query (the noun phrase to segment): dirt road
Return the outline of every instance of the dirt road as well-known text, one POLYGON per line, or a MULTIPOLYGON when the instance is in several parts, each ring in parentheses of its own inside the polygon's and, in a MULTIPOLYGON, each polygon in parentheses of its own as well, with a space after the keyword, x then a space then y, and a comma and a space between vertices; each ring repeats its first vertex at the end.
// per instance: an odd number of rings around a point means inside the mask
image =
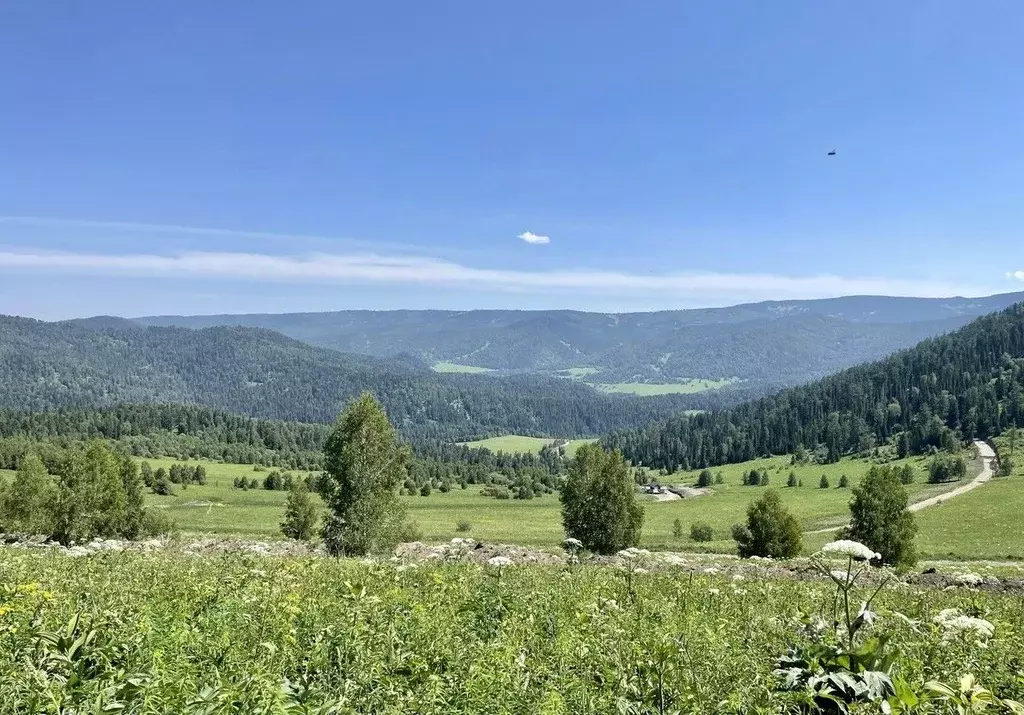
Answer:
MULTIPOLYGON (((908 506, 908 511, 915 512, 943 503, 948 500, 962 495, 988 482, 993 477, 993 465, 996 456, 993 449, 985 442, 976 439, 975 444, 982 462, 981 472, 972 480, 968 483, 942 494, 913 503, 908 506)), ((810 534, 835 532, 845 528, 845 525, 804 532, 810 534)))
POLYGON ((973 480, 962 486, 940 495, 923 500, 910 505, 907 510, 914 512, 939 504, 947 500, 964 494, 976 488, 989 481, 993 475, 993 464, 996 455, 991 447, 983 441, 978 440, 974 442, 982 462, 982 470, 973 480))

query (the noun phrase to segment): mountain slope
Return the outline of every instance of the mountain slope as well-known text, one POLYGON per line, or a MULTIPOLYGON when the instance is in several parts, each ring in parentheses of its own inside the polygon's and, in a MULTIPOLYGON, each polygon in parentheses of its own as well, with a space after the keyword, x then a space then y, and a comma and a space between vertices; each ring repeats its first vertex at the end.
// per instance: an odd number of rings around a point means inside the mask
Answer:
POLYGON ((446 361, 507 371, 554 372, 574 367, 593 367, 599 371, 587 379, 597 382, 666 382, 689 378, 738 378, 751 384, 768 386, 795 384, 892 353, 926 338, 956 329, 976 317, 1024 300, 1024 293, 977 298, 924 299, 860 296, 823 300, 768 302, 722 308, 644 313, 603 314, 568 311, 350 311, 269 315, 160 316, 136 319, 140 324, 197 328, 230 325, 273 329, 308 343, 337 350, 384 357, 406 351, 429 364, 446 361))
POLYGON ((792 453, 800 446, 819 449, 827 460, 836 460, 842 455, 890 442, 901 452, 922 452, 925 448, 994 435, 1012 423, 1024 425, 1024 303, 1004 311, 978 319, 953 334, 927 340, 887 359, 853 368, 819 381, 723 411, 687 417, 681 416, 643 429, 618 433, 606 439, 609 444, 622 449, 629 459, 651 466, 696 468, 746 460, 760 455, 792 453))
POLYGON ((232 327, 193 330, 181 328, 148 328, 101 320, 99 327, 72 322, 52 323, 0 315, 0 409, 41 410, 63 407, 86 409, 126 403, 193 403, 262 418, 323 422, 333 420, 346 400, 364 390, 374 391, 386 406, 393 421, 409 436, 454 439, 509 432, 567 437, 592 435, 661 418, 683 409, 707 407, 698 395, 635 399, 603 395, 584 385, 572 381, 532 376, 486 377, 436 374, 406 355, 385 359, 313 347, 270 330, 232 327))

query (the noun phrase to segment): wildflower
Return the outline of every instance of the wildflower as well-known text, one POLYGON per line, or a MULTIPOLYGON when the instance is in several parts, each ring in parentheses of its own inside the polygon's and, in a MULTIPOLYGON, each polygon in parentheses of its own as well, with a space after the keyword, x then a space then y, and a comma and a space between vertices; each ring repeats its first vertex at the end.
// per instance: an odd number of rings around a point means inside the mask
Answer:
POLYGON ((994 625, 987 620, 973 617, 962 614, 956 609, 944 609, 933 619, 944 631, 943 641, 947 641, 959 635, 976 636, 980 639, 991 638, 994 634, 994 625))
POLYGON ((958 574, 954 577, 954 581, 957 585, 971 587, 976 587, 984 583, 984 578, 978 574, 967 572, 969 573, 964 573, 958 574))
POLYGON ((635 547, 630 547, 620 551, 616 554, 621 558, 626 559, 638 559, 651 555, 648 550, 635 547))
POLYGON ((487 564, 493 567, 500 568, 506 567, 512 565, 512 561, 508 557, 502 556, 494 556, 488 560, 487 564))
POLYGON ((636 574, 646 574, 650 572, 646 569, 641 567, 637 567, 633 572, 636 574))
POLYGON ((704 569, 703 568, 703 573, 710 574, 715 574, 719 573, 719 569, 714 567, 708 567, 704 569))
POLYGON ((668 554, 663 557, 663 561, 667 564, 671 566, 675 566, 680 567, 684 566, 688 563, 683 558, 677 555, 673 554, 668 554))
POLYGON ((720 592, 720 590, 716 588, 711 588, 706 591, 710 595, 718 595, 720 592))
POLYGON ((821 553, 842 556, 847 556, 855 560, 876 560, 881 558, 880 554, 871 550, 870 548, 858 542, 850 540, 840 540, 831 542, 822 547, 821 553))
POLYGON ((575 538, 569 537, 563 540, 563 544, 566 550, 578 550, 583 548, 582 542, 575 538))

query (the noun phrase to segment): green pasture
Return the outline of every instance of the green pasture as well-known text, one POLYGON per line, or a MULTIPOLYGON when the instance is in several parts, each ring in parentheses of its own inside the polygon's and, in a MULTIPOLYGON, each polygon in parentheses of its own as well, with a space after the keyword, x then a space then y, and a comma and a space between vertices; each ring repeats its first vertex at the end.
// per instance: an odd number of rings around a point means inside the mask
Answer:
POLYGON ((593 387, 608 393, 631 394, 642 396, 650 396, 670 394, 693 394, 725 387, 736 382, 734 378, 716 380, 708 379, 691 379, 667 383, 591 383, 593 387))
POLYGON ((458 364, 447 361, 440 361, 431 366, 433 371, 441 373, 483 373, 494 372, 489 368, 458 364))
MULTIPOLYGON (((517 435, 507 435, 505 436, 495 437, 463 443, 467 446, 475 448, 486 448, 493 452, 518 453, 526 453, 539 454, 543 447, 556 441, 552 438, 542 438, 517 435)), ((594 439, 577 439, 568 441, 565 445, 566 454, 569 458, 573 457, 581 445, 595 441, 594 439)))

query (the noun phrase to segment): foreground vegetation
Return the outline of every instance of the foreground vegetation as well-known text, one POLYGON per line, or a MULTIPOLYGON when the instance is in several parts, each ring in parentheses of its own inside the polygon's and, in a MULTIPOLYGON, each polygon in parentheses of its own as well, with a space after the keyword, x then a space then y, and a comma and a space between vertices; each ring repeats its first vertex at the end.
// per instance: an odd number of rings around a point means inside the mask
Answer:
MULTIPOLYGON (((665 571, 648 573, 627 561, 624 569, 590 566, 528 567, 517 564, 413 566, 315 558, 118 553, 78 557, 5 548, 0 558, 0 712, 17 714, 106 712, 203 714, 240 713, 545 713, 792 713, 809 700, 807 687, 786 685, 795 661, 813 647, 845 648, 845 630, 834 631, 820 616, 830 619, 836 586, 829 581, 793 581, 665 571)), ((926 697, 932 680, 956 686, 963 675, 972 673, 1001 698, 1024 698, 1024 684, 1019 677, 1024 641, 1019 599, 1014 596, 890 587, 870 606, 877 616, 854 637, 863 661, 889 653, 894 661, 885 676, 916 697, 926 697), (994 633, 961 618, 955 627, 942 620, 945 608, 986 619, 994 633)), ((904 712, 956 713, 948 701, 933 699, 904 712)), ((869 589, 857 589, 853 596, 866 599, 869 589)), ((878 713, 878 702, 859 711, 878 713)))

